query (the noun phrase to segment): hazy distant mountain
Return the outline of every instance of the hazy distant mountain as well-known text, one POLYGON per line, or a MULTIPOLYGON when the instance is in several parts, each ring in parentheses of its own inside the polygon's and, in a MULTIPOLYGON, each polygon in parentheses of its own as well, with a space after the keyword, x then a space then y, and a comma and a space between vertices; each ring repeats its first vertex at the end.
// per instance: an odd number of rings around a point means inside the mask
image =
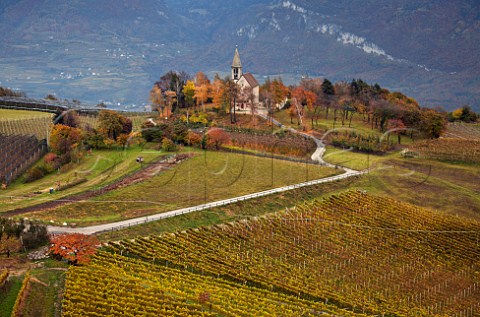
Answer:
POLYGON ((400 90, 418 99, 424 105, 451 108, 468 103, 480 110, 480 2, 472 0, 402 1, 353 0, 233 1, 204 0, 194 1, 162 0, 125 0, 121 1, 95 0, 18 0, 0 2, 0 31, 3 36, 0 42, 0 85, 23 89, 31 96, 44 96, 50 92, 65 98, 75 98, 95 103, 102 99, 115 102, 140 104, 146 102, 151 84, 162 74, 171 69, 226 74, 229 69, 235 45, 238 45, 244 67, 260 77, 281 74, 286 82, 298 79, 303 75, 327 77, 334 80, 350 80, 358 77, 395 90, 400 90))

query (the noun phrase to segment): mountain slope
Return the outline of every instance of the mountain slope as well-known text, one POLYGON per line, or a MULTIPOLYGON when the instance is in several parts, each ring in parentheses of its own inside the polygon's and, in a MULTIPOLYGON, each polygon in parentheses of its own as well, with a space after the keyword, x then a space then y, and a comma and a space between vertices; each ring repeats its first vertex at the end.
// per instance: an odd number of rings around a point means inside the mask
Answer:
POLYGON ((0 7, 0 30, 5 36, 0 43, 0 67, 5 70, 0 75, 1 85, 23 89, 32 96, 42 96, 53 91, 62 97, 81 99, 94 103, 101 99, 125 103, 145 103, 151 85, 161 74, 171 69, 182 70, 228 73, 234 48, 238 44, 245 69, 258 75, 282 74, 287 82, 299 79, 302 75, 323 76, 336 80, 348 80, 362 78, 394 90, 400 90, 416 98, 424 105, 451 108, 468 103, 478 110, 480 99, 479 70, 480 51, 476 48, 480 42, 480 3, 471 0, 449 1, 397 1, 394 5, 387 1, 332 1, 262 1, 242 0, 231 3, 223 1, 125 0, 116 2, 79 0, 66 2, 55 0, 21 0, 17 1, 3 1, 0 7))

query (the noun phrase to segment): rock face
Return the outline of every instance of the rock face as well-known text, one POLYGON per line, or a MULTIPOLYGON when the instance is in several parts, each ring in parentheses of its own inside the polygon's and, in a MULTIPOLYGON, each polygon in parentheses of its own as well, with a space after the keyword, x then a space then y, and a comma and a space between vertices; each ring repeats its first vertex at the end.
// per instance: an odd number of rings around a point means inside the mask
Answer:
POLYGON ((193 72, 201 70, 211 75, 216 72, 226 75, 230 72, 231 52, 237 44, 247 64, 243 66, 260 78, 267 75, 281 75, 287 83, 299 79, 302 75, 323 76, 333 80, 348 80, 360 78, 394 90, 400 90, 418 99, 423 105, 453 107, 468 103, 479 111, 480 89, 478 82, 480 54, 478 47, 480 40, 480 2, 473 0, 406 1, 340 0, 311 1, 303 0, 258 1, 242 0, 231 2, 215 0, 182 1, 166 0, 137 0, 121 1, 112 6, 110 1, 7 0, 0 3, 0 32, 4 35, 0 44, 0 85, 21 88, 34 97, 42 97, 52 92, 62 97, 79 99, 94 103, 102 99, 118 104, 147 102, 148 92, 152 84, 162 74, 171 69, 193 72))
POLYGON ((48 258, 49 254, 49 248, 50 247, 46 246, 34 251, 33 251, 27 254, 27 258, 31 260, 39 260, 43 259, 48 258))

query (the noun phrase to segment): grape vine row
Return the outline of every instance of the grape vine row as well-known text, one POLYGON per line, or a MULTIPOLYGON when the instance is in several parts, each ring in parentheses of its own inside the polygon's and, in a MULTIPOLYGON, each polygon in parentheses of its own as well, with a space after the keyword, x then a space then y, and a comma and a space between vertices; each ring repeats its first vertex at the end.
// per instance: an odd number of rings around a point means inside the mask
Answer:
POLYGON ((382 197, 372 196, 360 191, 351 191, 320 201, 313 201, 272 215, 204 228, 111 243, 86 267, 71 269, 68 277, 65 310, 71 316, 77 314, 94 317, 92 303, 105 309, 125 309, 136 302, 152 302, 152 306, 140 305, 146 309, 180 309, 171 307, 177 303, 184 303, 181 309, 221 316, 314 316, 323 313, 332 315, 443 316, 479 316, 480 288, 480 223, 473 220, 451 216, 382 197), (208 291, 211 300, 208 305, 200 301, 199 295, 208 291), (110 296, 102 297, 102 293, 110 290, 115 296, 110 296))

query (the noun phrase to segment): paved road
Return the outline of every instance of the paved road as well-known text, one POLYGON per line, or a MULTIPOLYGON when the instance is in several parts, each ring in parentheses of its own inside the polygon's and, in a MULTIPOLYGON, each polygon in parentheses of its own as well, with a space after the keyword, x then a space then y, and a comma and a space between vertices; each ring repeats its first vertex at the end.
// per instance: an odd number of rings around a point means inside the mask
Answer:
POLYGON ((311 159, 317 162, 322 165, 334 168, 341 168, 347 172, 354 172, 356 171, 345 167, 335 165, 324 161, 323 156, 326 150, 325 144, 322 141, 311 135, 297 130, 293 128, 285 126, 280 122, 269 116, 265 113, 260 113, 257 115, 264 119, 270 121, 277 126, 288 130, 293 133, 299 134, 307 138, 311 139, 315 142, 317 147, 316 151, 312 154, 311 159))
MULTIPOLYGON (((106 231, 116 230, 149 222, 207 209, 230 204, 251 199, 308 186, 335 181, 367 173, 369 170, 357 171, 342 167, 338 167, 344 169, 345 173, 338 175, 287 186, 277 188, 241 196, 185 208, 165 212, 148 216, 140 217, 122 221, 99 225, 75 228, 54 226, 48 226, 47 228, 50 233, 74 233, 93 234, 106 231)), ((294 133, 302 134, 306 137, 313 139, 317 145, 317 150, 311 155, 312 160, 317 161, 319 164, 337 168, 336 166, 326 162, 322 158, 325 151, 325 146, 322 141, 310 135, 298 131, 292 128, 288 128, 276 120, 261 113, 259 116, 265 119, 269 120, 277 126, 288 129, 294 133)))
POLYGON ((215 207, 222 206, 238 202, 256 198, 272 194, 318 184, 330 182, 364 174, 369 171, 354 171, 350 170, 342 174, 292 185, 272 189, 232 198, 199 205, 170 211, 158 214, 130 219, 122 221, 105 224, 86 227, 80 227, 76 228, 52 226, 48 226, 48 231, 51 233, 75 233, 92 234, 104 231, 114 230, 133 226, 144 223, 158 220, 207 209, 215 207))

